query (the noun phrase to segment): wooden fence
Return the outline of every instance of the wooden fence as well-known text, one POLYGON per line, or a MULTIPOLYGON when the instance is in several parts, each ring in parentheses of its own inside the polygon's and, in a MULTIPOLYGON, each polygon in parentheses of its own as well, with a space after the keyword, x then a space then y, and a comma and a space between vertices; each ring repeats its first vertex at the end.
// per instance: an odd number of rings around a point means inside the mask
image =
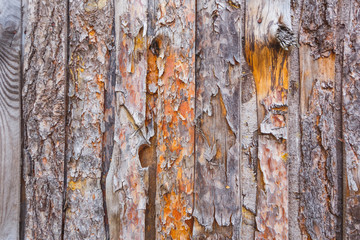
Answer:
POLYGON ((0 0, 0 240, 35 239, 109 239, 113 240, 192 239, 360 239, 360 0, 96 0, 0 0))

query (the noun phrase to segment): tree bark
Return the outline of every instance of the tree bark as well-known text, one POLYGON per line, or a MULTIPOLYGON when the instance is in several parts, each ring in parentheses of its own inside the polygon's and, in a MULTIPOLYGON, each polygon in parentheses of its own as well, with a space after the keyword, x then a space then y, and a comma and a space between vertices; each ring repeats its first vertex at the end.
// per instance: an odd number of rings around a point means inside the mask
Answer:
POLYGON ((55 239, 61 239, 62 229, 64 179, 65 137, 65 108, 66 74, 66 51, 67 47, 66 34, 66 3, 62 1, 45 1, 29 0, 27 4, 27 21, 25 25, 24 60, 23 74, 24 80, 22 94, 24 129, 23 176, 25 183, 26 206, 25 239, 45 239, 49 236, 55 239))
POLYGON ((68 116, 67 133, 66 179, 67 183, 65 206, 66 210, 64 228, 64 239, 100 239, 105 237, 104 208, 104 199, 101 184, 102 166, 103 134, 105 130, 104 109, 104 83, 107 82, 109 67, 109 51, 112 41, 111 31, 113 22, 112 9, 113 5, 110 0, 92 1, 71 1, 69 3, 69 87, 68 94, 69 98, 67 116, 68 116))
POLYGON ((356 0, 232 0, 228 1, 214 0, 201 1, 187 0, 85 0, 53 1, 23 0, 23 12, 18 1, 8 2, 0 1, 0 134, 0 239, 13 239, 294 239, 357 239, 359 234, 359 204, 358 122, 359 40, 359 16, 360 2, 356 0), (21 40, 25 44, 21 52, 21 40))

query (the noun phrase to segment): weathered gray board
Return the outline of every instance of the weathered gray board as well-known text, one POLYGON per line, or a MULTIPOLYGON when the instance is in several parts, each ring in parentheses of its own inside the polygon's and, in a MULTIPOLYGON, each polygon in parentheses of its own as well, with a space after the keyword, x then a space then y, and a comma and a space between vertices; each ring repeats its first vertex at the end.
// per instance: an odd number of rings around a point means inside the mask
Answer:
POLYGON ((11 1, 5 0, 0 0, 0 239, 5 240, 11 240, 18 239, 19 233, 20 201, 20 155, 21 151, 20 132, 20 123, 21 119, 20 110, 20 65, 21 21, 20 0, 15 0, 11 1))

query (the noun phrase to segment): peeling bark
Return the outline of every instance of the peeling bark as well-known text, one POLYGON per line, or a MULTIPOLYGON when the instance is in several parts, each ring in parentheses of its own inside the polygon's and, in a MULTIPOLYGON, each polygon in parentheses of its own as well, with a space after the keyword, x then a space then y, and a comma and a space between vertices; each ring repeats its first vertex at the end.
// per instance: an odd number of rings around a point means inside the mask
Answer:
POLYGON ((148 168, 142 168, 139 156, 141 148, 145 145, 149 144, 149 137, 145 129, 146 98, 147 54, 147 40, 146 36, 147 18, 146 14, 147 4, 141 1, 132 2, 125 0, 116 2, 115 8, 116 12, 116 44, 118 55, 117 66, 119 73, 115 86, 116 96, 115 139, 114 150, 109 172, 107 179, 107 202, 109 218, 110 235, 110 239, 145 239, 145 213, 147 200, 148 182, 148 168))
POLYGON ((62 1, 33 1, 28 2, 27 12, 28 22, 25 27, 24 70, 24 82, 22 95, 24 126, 24 160, 23 171, 25 183, 26 204, 25 239, 57 239, 61 239, 64 175, 65 141, 65 96, 66 74, 66 3, 62 1))
POLYGON ((157 117, 156 121, 157 129, 157 153, 158 157, 156 183, 156 212, 157 216, 156 225, 157 232, 156 239, 166 239, 171 237, 177 239, 189 239, 192 231, 193 192, 194 178, 194 136, 195 130, 194 126, 195 110, 195 11, 195 1, 191 0, 180 1, 169 1, 159 0, 157 4, 157 15, 155 35, 159 48, 155 51, 158 56, 157 63, 159 73, 158 88, 157 117))
POLYGON ((19 1, 0 1, 0 239, 15 239, 130 239, 359 239, 360 231, 359 116, 359 14, 360 0, 232 0, 228 1, 214 0, 199 1, 191 0, 86 0, 52 1, 24 0, 24 29, 22 109, 23 129, 17 128, 20 118, 19 94, 21 73, 20 46, 20 17, 19 1), (23 179, 19 178, 20 148, 23 152, 23 179), (23 135, 23 148, 19 147, 20 131, 23 135), (19 215, 21 200, 26 204, 19 215), (20 187, 24 191, 20 201, 20 187))
POLYGON ((304 235, 308 235, 313 239, 334 239, 336 236, 336 230, 339 223, 337 217, 339 213, 337 208, 338 196, 336 150, 335 120, 334 113, 334 91, 335 69, 335 55, 331 54, 329 58, 321 58, 314 61, 310 55, 310 48, 306 46, 300 48, 301 104, 302 124, 302 164, 300 172, 301 182, 301 193, 300 208, 301 228, 304 235))
POLYGON ((359 239, 360 233, 360 197, 359 193, 360 183, 360 173, 359 175, 360 163, 359 159, 360 153, 360 148, 359 144, 360 134, 360 124, 359 120, 360 116, 360 89, 359 85, 360 81, 360 21, 359 17, 360 1, 351 1, 349 9, 350 17, 346 27, 347 31, 344 42, 343 85, 343 128, 344 148, 345 152, 344 157, 346 169, 345 168, 346 183, 344 191, 345 191, 345 202, 344 239, 359 239))
POLYGON ((288 239, 288 191, 287 168, 286 164, 287 156, 286 146, 287 132, 287 105, 288 83, 288 72, 287 61, 288 57, 287 48, 295 43, 291 30, 290 13, 290 1, 265 1, 258 0, 254 1, 247 1, 246 18, 245 23, 246 27, 245 32, 245 51, 246 59, 252 71, 256 85, 257 95, 257 115, 260 128, 258 142, 258 156, 259 160, 258 177, 258 194, 256 222, 257 226, 256 239, 271 238, 288 239))
POLYGON ((109 0, 91 1, 71 1, 69 5, 69 18, 70 22, 69 37, 69 49, 70 53, 69 60, 69 96, 67 136, 67 178, 66 211, 64 231, 64 239, 102 239, 105 235, 103 199, 103 195, 101 187, 103 134, 105 130, 104 111, 104 83, 107 82, 109 67, 109 50, 111 46, 112 12, 112 4, 109 0))
POLYGON ((193 216, 197 219, 194 228, 194 238, 197 239, 203 236, 216 239, 220 233, 213 227, 217 224, 219 229, 225 227, 231 230, 229 238, 237 239, 240 233, 238 227, 240 223, 240 202, 239 149, 240 145, 239 126, 240 109, 239 105, 241 72, 240 60, 241 52, 241 25, 240 4, 236 2, 207 1, 209 2, 198 2, 197 11, 197 40, 196 49, 197 53, 196 86, 196 152, 195 156, 196 160, 195 191, 195 204, 193 216))
POLYGON ((340 187, 338 181, 339 175, 338 170, 336 128, 335 89, 336 57, 334 53, 338 50, 336 36, 337 12, 336 1, 317 1, 307 0, 303 4, 300 33, 300 42, 301 46, 299 50, 301 90, 300 103, 302 139, 301 143, 302 159, 300 174, 301 187, 300 210, 300 227, 303 235, 315 239, 339 239, 338 233, 341 227, 340 210, 339 204, 341 200, 340 187))

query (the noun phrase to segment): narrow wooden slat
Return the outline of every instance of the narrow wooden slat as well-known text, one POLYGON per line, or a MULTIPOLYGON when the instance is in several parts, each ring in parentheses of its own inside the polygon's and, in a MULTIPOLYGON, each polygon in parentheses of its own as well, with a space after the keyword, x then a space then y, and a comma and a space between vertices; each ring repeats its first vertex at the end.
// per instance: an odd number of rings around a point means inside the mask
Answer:
POLYGON ((113 20, 112 4, 110 0, 90 1, 71 1, 69 3, 69 74, 69 95, 67 137, 68 144, 67 155, 67 171, 66 208, 64 232, 64 239, 103 239, 105 235, 103 197, 101 186, 103 134, 105 130, 104 115, 104 82, 107 82, 109 67, 109 48, 111 47, 112 37, 111 33, 113 20))
POLYGON ((239 239, 240 229, 240 170, 240 133, 239 125, 240 109, 240 93, 241 67, 240 63, 241 55, 241 40, 242 16, 239 2, 233 1, 219 3, 215 1, 198 1, 197 5, 196 74, 196 110, 195 167, 194 222, 193 239, 239 239))
POLYGON ((346 25, 346 33, 344 41, 343 83, 343 135, 344 145, 345 175, 346 184, 344 189, 345 195, 344 203, 345 205, 344 212, 345 217, 344 226, 344 239, 359 239, 360 233, 360 172, 360 144, 359 146, 360 139, 360 90, 359 86, 360 80, 360 20, 359 16, 360 0, 347 1, 349 5, 347 9, 349 14, 348 22, 346 25))
POLYGON ((11 1, 1 0, 0 3, 0 95, 0 239, 7 240, 15 240, 19 238, 20 196, 20 167, 21 163, 20 154, 21 149, 20 136, 20 123, 21 119, 20 106, 20 64, 21 20, 20 0, 11 1))
POLYGON ((195 0, 175 1, 158 0, 157 3, 155 45, 159 45, 157 64, 159 70, 157 111, 157 151, 156 202, 156 212, 157 216, 156 225, 156 239, 189 239, 192 231, 193 192, 194 182, 194 140, 195 129, 193 124, 195 116, 195 0))
POLYGON ((27 4, 27 22, 23 24, 25 33, 24 64, 23 107, 24 131, 24 151, 23 170, 25 182, 26 204, 25 239, 61 239, 63 203, 64 160, 65 148, 65 96, 66 74, 66 24, 67 20, 66 1, 45 1, 29 0, 27 4))
POLYGON ((257 95, 257 113, 259 125, 258 152, 258 192, 256 221, 257 231, 255 234, 255 239, 270 239, 274 238, 283 239, 288 239, 288 189, 287 168, 286 164, 287 156, 286 144, 287 134, 287 105, 288 83, 288 54, 285 49, 294 44, 291 33, 290 8, 290 1, 285 0, 279 1, 268 1, 254 0, 246 2, 245 54, 248 63, 251 68, 256 85, 257 95))
MULTIPOLYGON (((299 221, 300 193, 300 182, 299 175, 301 164, 301 150, 300 146, 301 142, 300 109, 299 105, 300 93, 300 78, 299 48, 295 47, 291 49, 289 56, 289 77, 288 112, 288 139, 287 143, 288 153, 288 160, 289 204, 288 208, 289 208, 288 218, 289 224, 289 239, 300 239, 302 238, 299 221)), ((293 32, 296 34, 295 38, 298 39, 302 1, 293 1, 291 5, 291 15, 293 32)))
POLYGON ((300 64, 300 108, 302 139, 301 144, 302 158, 300 172, 301 195, 300 200, 300 228, 303 236, 313 239, 339 239, 339 232, 341 224, 339 201, 341 197, 339 193, 341 187, 338 183, 339 176, 337 162, 335 100, 335 87, 336 57, 334 52, 336 48, 336 31, 337 13, 335 1, 329 1, 328 3, 305 0, 303 4, 300 32, 299 60, 300 64))
POLYGON ((256 227, 255 219, 256 211, 257 187, 257 179, 258 141, 258 129, 257 112, 256 89, 254 78, 251 70, 244 58, 242 64, 241 101, 241 112, 240 116, 241 124, 241 175, 241 181, 242 209, 241 234, 240 239, 254 239, 256 227))
POLYGON ((139 153, 148 142, 145 124, 146 98, 147 54, 147 40, 146 36, 147 16, 147 2, 140 0, 136 1, 121 0, 116 2, 115 9, 116 48, 117 46, 117 66, 119 73, 116 83, 115 91, 116 91, 115 137, 114 149, 112 160, 107 180, 107 203, 109 219, 110 239, 145 239, 145 216, 147 199, 148 181, 148 168, 142 168, 140 160, 139 153))

